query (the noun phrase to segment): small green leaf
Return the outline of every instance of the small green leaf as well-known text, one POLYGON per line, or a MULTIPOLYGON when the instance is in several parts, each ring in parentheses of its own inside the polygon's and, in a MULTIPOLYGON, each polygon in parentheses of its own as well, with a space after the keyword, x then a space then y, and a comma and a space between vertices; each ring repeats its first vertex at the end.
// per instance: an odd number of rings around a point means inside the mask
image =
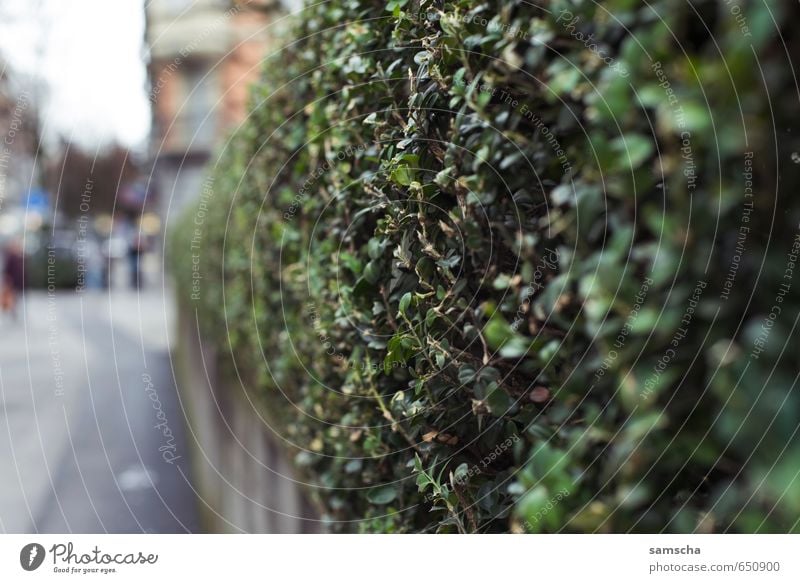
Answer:
POLYGON ((629 134, 616 139, 612 142, 612 146, 618 155, 621 161, 618 167, 623 168, 637 169, 640 166, 652 155, 654 148, 652 140, 644 136, 636 134, 629 134))
POLYGON ((377 284, 380 278, 381 274, 381 269, 375 260, 368 262, 364 270, 363 276, 365 280, 371 284, 377 284))
POLYGON ((395 486, 391 485, 385 485, 370 489, 367 493, 367 497, 368 501, 374 504, 383 505, 388 504, 397 498, 397 491, 395 486))
POLYGON ((391 171, 390 178, 393 182, 403 186, 407 186, 411 184, 414 180, 414 171, 404 164, 403 166, 399 166, 391 171))
POLYGON ((401 298, 399 304, 399 313, 406 316, 406 312, 411 302, 412 296, 411 292, 406 292, 401 298))

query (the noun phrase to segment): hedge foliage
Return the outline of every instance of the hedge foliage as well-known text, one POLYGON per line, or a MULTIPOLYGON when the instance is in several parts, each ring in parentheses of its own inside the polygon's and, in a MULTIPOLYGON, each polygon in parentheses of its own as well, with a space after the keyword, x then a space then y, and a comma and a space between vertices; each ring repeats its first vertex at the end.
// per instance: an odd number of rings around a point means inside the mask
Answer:
POLYGON ((790 3, 661 0, 590 2, 339 0, 307 6, 283 49, 266 59, 262 81, 253 91, 250 116, 220 151, 204 194, 171 238, 180 301, 196 314, 208 340, 224 348, 223 366, 257 401, 266 421, 285 444, 333 530, 379 532, 716 532, 797 531, 800 502, 796 344, 798 207, 788 201, 797 185, 797 87, 789 58, 798 48, 790 3))

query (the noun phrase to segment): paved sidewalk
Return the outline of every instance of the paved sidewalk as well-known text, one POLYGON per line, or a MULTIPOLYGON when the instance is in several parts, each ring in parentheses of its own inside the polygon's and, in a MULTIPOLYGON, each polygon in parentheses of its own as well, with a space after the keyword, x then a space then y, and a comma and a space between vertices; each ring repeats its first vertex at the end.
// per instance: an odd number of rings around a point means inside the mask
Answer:
POLYGON ((115 290, 78 293, 57 291, 54 297, 40 291, 28 294, 19 321, 0 320, 0 532, 24 533, 29 532, 184 532, 198 529, 197 504, 189 482, 188 454, 183 431, 183 415, 175 389, 167 336, 172 334, 172 307, 161 300, 161 290, 144 291, 115 290))

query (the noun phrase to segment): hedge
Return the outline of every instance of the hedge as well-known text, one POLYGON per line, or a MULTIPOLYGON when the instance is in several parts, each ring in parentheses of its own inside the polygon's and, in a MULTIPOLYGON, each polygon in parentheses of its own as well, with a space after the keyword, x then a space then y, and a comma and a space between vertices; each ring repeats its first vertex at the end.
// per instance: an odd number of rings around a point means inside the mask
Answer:
POLYGON ((265 60, 262 81, 253 90, 249 117, 220 149, 197 203, 173 232, 170 244, 179 300, 221 351, 221 367, 248 396, 288 452, 333 532, 797 532, 800 509, 797 366, 796 362, 798 206, 788 201, 798 186, 797 84, 790 57, 798 48, 795 5, 753 1, 474 2, 337 0, 306 6, 283 47, 265 60))

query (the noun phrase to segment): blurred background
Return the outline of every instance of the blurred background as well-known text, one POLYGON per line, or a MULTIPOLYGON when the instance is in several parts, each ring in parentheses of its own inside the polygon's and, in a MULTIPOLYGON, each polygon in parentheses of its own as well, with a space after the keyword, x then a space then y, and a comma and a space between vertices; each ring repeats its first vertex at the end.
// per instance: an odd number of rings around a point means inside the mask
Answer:
POLYGON ((800 529, 800 452, 796 363, 790 357, 797 326, 798 285, 793 281, 800 244, 792 187, 800 181, 800 148, 794 123, 798 85, 790 62, 799 45, 789 5, 671 0, 658 3, 563 3, 446 2, 423 14, 417 1, 308 3, 300 17, 298 0, 0 0, 0 532, 397 532, 658 532, 793 532, 800 529), (551 255, 542 269, 541 246, 551 255))
POLYGON ((171 219, 202 193, 203 167, 224 136, 246 117, 247 85, 258 75, 260 63, 290 6, 273 0, 72 0, 0 0, 0 262, 3 266, 0 329, 0 532, 185 532, 199 529, 198 506, 188 475, 183 418, 170 359, 173 306, 163 278, 162 237, 171 219))

